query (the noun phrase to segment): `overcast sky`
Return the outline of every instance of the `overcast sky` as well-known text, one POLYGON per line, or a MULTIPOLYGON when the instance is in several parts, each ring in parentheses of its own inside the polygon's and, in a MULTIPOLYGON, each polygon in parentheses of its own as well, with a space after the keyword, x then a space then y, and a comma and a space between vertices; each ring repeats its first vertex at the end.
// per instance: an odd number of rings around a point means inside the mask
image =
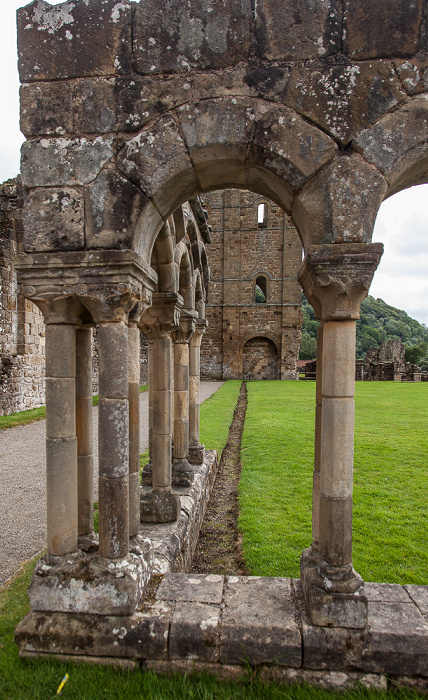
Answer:
MULTIPOLYGON (((384 202, 377 217, 373 240, 384 242, 385 252, 369 293, 391 305, 403 309, 411 316, 428 325, 428 219, 427 214, 428 184, 403 191, 384 202)), ((15 176, 19 170, 19 149, 23 139, 19 129, 18 86, 15 13, 17 8, 28 4, 19 0, 1 0, 0 49, 1 104, 0 109, 0 182, 15 176)), ((54 5, 59 4, 58 0, 53 0, 50 4, 54 5)))

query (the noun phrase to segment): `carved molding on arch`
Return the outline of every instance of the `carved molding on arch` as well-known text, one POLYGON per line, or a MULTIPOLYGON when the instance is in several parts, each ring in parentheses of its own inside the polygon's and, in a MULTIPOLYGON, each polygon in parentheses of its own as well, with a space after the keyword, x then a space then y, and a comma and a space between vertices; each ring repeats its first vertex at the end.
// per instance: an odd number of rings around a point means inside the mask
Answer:
POLYGON ((361 302, 367 295, 374 273, 378 266, 383 252, 383 244, 379 243, 365 244, 328 244, 310 247, 300 270, 299 279, 305 294, 314 309, 316 317, 321 320, 358 320, 361 302))

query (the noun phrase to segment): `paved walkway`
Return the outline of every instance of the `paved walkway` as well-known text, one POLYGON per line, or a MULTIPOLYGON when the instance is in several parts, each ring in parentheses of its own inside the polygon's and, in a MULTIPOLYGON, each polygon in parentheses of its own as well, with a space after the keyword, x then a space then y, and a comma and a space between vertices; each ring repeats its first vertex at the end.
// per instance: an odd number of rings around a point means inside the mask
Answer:
MULTIPOLYGON (((21 563, 33 557, 46 546, 46 499, 45 476, 45 420, 0 431, 0 586, 18 570, 21 563)), ((142 452, 148 448, 148 393, 140 393, 140 447, 142 452)), ((221 387, 222 382, 201 382, 201 403, 221 387)), ((98 410, 93 408, 94 434, 97 435, 98 410)), ((95 465, 98 459, 96 440, 94 445, 95 465)), ((97 492, 97 480, 95 472, 94 479, 95 492, 97 492)))

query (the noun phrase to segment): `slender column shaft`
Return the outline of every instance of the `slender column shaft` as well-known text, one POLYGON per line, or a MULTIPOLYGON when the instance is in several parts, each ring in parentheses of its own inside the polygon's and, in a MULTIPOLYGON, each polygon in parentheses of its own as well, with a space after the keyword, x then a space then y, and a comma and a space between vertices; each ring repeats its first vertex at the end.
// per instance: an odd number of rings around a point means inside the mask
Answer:
POLYGON ((322 405, 320 455, 320 505, 319 538, 321 559, 332 567, 342 567, 352 564, 352 514, 354 418, 355 360, 355 321, 328 321, 324 323, 322 349, 322 405))
POLYGON ((100 323, 99 328, 99 503, 99 518, 100 552, 101 556, 112 559, 126 556, 129 549, 129 413, 128 390, 128 331, 123 321, 116 323, 100 323))
POLYGON ((76 420, 77 442, 78 492, 78 532, 79 536, 91 534, 93 530, 93 433, 92 410, 92 328, 76 328, 76 420))
POLYGON ((75 325, 46 324, 46 439, 47 489, 47 532, 48 554, 53 555, 63 555, 77 550, 78 526, 76 408, 75 393, 76 360, 75 355, 75 325))
POLYGON ((200 392, 200 350, 202 335, 196 331, 190 339, 189 356, 189 442, 191 446, 197 446, 199 443, 199 414, 200 392))
POLYGON ((181 460, 187 459, 189 450, 189 342, 176 340, 173 345, 174 349, 174 459, 181 460))
POLYGON ((153 449, 152 458, 152 482, 154 488, 171 487, 172 417, 172 368, 173 364, 172 353, 172 342, 170 333, 164 332, 154 337, 153 342, 153 422, 152 445, 153 449))
POLYGON ((138 534, 140 521, 140 496, 139 492, 140 484, 140 476, 139 472, 140 462, 140 419, 139 402, 140 356, 140 332, 137 326, 136 322, 130 322, 128 329, 129 366, 128 368, 129 390, 129 535, 133 536, 138 534))
POLYGON ((148 401, 149 409, 148 407, 149 439, 149 459, 152 459, 153 453, 153 340, 149 338, 148 345, 148 401))
POLYGON ((312 533, 313 539, 312 546, 312 550, 315 555, 319 550, 319 522, 320 500, 320 476, 321 454, 321 437, 322 415, 322 375, 323 353, 323 323, 320 324, 317 333, 316 397, 315 432, 314 461, 313 484, 312 528, 312 533))

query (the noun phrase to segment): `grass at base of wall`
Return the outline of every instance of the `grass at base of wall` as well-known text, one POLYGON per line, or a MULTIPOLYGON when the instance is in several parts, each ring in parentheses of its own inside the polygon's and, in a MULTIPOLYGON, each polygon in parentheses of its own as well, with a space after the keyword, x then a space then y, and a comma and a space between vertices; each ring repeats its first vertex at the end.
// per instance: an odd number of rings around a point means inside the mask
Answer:
MULTIPOLYGON (((308 686, 280 686, 274 683, 263 683, 249 667, 249 678, 233 682, 220 681, 206 674, 159 676, 140 668, 133 671, 95 665, 66 663, 50 660, 28 660, 19 658, 18 649, 14 642, 14 628, 29 610, 27 590, 36 559, 25 564, 21 573, 0 590, 0 699, 5 700, 46 700, 57 697, 57 690, 66 672, 69 677, 61 693, 61 698, 72 700, 134 700, 138 698, 149 698, 153 700, 330 700, 333 692, 308 686)), ((354 691, 333 694, 343 700, 384 700, 389 697, 398 700, 410 700, 417 697, 413 692, 382 692, 368 691, 362 687, 354 691)))
MULTIPOLYGON (((426 475, 428 452, 428 383, 358 382, 356 388, 353 537, 353 564, 365 581, 428 584, 428 560, 426 510, 428 499, 428 482, 426 475)), ((243 534, 244 555, 247 566, 253 575, 298 577, 301 551, 311 544, 312 483, 314 432, 315 383, 309 382, 247 382, 248 404, 242 444, 241 460, 243 465, 239 490, 240 529, 243 534)))
MULTIPOLYGON (((46 406, 42 406, 4 416, 0 416, 0 430, 14 427, 20 425, 25 425, 32 422, 45 419, 46 415, 46 406)), ((92 405, 97 406, 99 402, 99 396, 95 394, 92 398, 92 405)), ((148 385, 140 385, 140 393, 144 392, 148 390, 148 385)))

